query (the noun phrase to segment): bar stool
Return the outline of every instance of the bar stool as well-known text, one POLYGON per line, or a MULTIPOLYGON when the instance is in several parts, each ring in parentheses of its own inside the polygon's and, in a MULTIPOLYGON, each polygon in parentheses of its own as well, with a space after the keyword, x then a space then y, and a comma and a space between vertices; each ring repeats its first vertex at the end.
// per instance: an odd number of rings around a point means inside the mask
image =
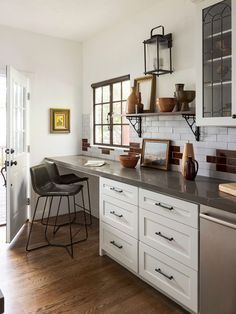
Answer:
MULTIPOLYGON (((38 195, 33 215, 32 221, 28 238, 26 246, 26 251, 31 251, 45 247, 49 246, 62 247, 66 248, 70 256, 73 258, 73 245, 83 241, 87 240, 88 236, 85 207, 84 206, 83 185, 64 185, 53 182, 50 178, 46 165, 39 165, 30 168, 30 171, 33 189, 38 195), (44 215, 48 198, 50 198, 50 203, 48 213, 46 220, 44 234, 47 244, 39 246, 33 248, 29 248, 29 245, 36 214, 38 208, 39 200, 42 198, 46 198, 43 215, 44 215), (84 216, 85 238, 81 239, 82 240, 73 241, 73 237, 79 232, 77 232, 73 236, 72 231, 72 224, 78 224, 72 216, 70 202, 70 196, 74 197, 81 192, 82 198, 82 204, 84 216), (49 226, 55 227, 53 228, 54 234, 62 227, 68 225, 69 229, 70 242, 66 244, 55 244, 50 242, 47 235, 47 231, 49 226), (68 207, 68 211, 69 221, 65 223, 61 224, 56 223, 59 212, 61 201, 63 197, 67 198, 68 207), (54 224, 49 224, 49 218, 50 218, 53 200, 55 197, 59 197, 59 202, 56 219, 54 224), (69 247, 71 248, 69 251, 69 247)), ((75 209, 75 201, 74 203, 74 211, 75 209)))
MULTIPOLYGON (((88 205, 89 208, 85 208, 89 215, 89 223, 86 224, 91 226, 92 222, 91 205, 90 193, 89 182, 89 178, 87 177, 80 177, 72 173, 61 175, 60 176, 58 168, 56 164, 56 163, 47 160, 45 161, 49 175, 52 181, 58 184, 64 184, 68 185, 82 182, 86 182, 87 187, 88 205)), ((75 198, 74 196, 74 201, 76 205, 77 206, 81 208, 83 207, 79 204, 75 202, 75 198)))

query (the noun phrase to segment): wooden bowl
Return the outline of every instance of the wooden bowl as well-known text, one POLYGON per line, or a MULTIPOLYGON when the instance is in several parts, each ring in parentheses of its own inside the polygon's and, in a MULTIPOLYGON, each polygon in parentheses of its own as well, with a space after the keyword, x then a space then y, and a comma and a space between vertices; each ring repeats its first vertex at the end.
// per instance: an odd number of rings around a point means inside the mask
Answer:
POLYGON ((159 112, 169 112, 173 111, 174 108, 176 103, 176 99, 175 98, 161 97, 162 98, 158 98, 156 102, 159 112))
POLYGON ((140 155, 120 155, 119 158, 121 165, 126 168, 135 168, 138 162, 140 157, 138 156, 140 155))

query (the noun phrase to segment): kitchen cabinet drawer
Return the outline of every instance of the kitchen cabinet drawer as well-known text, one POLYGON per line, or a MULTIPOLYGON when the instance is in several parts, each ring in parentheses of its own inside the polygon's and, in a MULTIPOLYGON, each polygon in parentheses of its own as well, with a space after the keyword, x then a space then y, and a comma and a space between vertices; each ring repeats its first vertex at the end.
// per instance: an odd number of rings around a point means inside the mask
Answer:
POLYGON ((112 180, 104 178, 100 178, 100 192, 102 195, 104 194, 123 201, 136 205, 138 204, 138 189, 137 187, 126 184, 112 180))
POLYGON ((138 241, 132 237, 131 237, 124 233, 112 227, 105 223, 101 223, 100 227, 101 245, 102 249, 106 251, 109 255, 122 264, 132 270, 136 272, 138 271, 138 241))
POLYGON ((193 227, 198 229, 198 205, 168 196, 158 193, 142 189, 139 189, 139 205, 140 207, 161 215, 174 220, 193 227))
POLYGON ((118 229, 136 238, 138 237, 138 207, 134 205, 118 200, 106 195, 102 195, 100 202, 100 207, 101 219, 105 222, 118 229))
POLYGON ((198 274, 197 272, 174 260, 154 249, 140 242, 139 251, 139 272, 142 277, 167 294, 196 313, 197 313, 197 303, 198 295, 197 297, 198 286, 197 282, 198 274))
POLYGON ((186 265, 198 271, 198 230, 188 226, 167 218, 158 214, 148 211, 144 209, 140 209, 139 226, 140 224, 139 232, 140 236, 139 237, 141 241, 147 244, 169 256, 186 265))

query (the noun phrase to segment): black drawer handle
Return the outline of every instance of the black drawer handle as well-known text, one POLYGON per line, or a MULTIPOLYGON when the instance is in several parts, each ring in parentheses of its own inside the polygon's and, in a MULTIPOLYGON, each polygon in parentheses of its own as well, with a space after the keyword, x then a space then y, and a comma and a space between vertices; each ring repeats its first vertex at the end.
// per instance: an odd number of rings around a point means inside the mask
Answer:
POLYGON ((233 114, 232 117, 234 119, 236 119, 236 114, 233 114))
POLYGON ((160 203, 155 203, 156 206, 159 206, 166 209, 170 210, 170 211, 174 209, 171 205, 171 207, 164 205, 163 204, 159 202, 160 203))
POLYGON ((119 218, 122 218, 124 216, 122 214, 118 214, 114 211, 110 211, 110 215, 111 214, 119 218))
POLYGON ((169 241, 173 241, 174 239, 175 238, 171 237, 170 238, 164 235, 160 232, 155 232, 155 234, 163 238, 168 240, 169 241))
POLYGON ((114 191, 118 193, 122 193, 123 191, 124 190, 120 189, 114 187, 110 187, 110 190, 114 191))
POLYGON ((154 270, 159 273, 165 277, 170 280, 173 280, 175 278, 173 276, 169 276, 162 272, 160 268, 154 270))
POLYGON ((112 241, 110 241, 110 243, 120 249, 124 248, 123 247, 122 245, 118 245, 114 240, 112 241))

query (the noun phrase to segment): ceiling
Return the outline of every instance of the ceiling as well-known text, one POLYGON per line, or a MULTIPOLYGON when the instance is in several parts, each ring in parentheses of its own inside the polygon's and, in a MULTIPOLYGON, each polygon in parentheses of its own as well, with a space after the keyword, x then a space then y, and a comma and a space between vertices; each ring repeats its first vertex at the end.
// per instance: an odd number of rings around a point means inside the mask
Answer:
POLYGON ((135 14, 156 3, 158 0, 0 0, 0 24, 20 29, 42 34, 78 41, 82 41, 107 28, 135 14))

